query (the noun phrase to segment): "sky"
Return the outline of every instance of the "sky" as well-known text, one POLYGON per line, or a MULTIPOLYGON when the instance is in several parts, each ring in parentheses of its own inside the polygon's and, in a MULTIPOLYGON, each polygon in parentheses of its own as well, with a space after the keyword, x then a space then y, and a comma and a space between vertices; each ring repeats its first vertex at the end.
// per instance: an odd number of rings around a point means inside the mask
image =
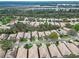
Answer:
POLYGON ((1 1, 79 1, 79 0, 0 0, 1 1))

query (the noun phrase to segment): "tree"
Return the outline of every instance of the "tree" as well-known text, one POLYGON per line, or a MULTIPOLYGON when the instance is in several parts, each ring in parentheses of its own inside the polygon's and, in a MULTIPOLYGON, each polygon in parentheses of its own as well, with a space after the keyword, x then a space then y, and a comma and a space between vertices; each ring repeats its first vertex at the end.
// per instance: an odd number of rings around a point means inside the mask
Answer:
POLYGON ((74 29, 77 31, 79 31, 79 23, 74 25, 74 29))
POLYGON ((2 23, 5 24, 9 23, 12 19, 12 17, 11 16, 7 16, 2 19, 1 20, 2 23))
POLYGON ((13 44, 13 41, 11 40, 3 40, 1 41, 0 42, 1 46, 3 50, 7 50, 11 48, 13 44))

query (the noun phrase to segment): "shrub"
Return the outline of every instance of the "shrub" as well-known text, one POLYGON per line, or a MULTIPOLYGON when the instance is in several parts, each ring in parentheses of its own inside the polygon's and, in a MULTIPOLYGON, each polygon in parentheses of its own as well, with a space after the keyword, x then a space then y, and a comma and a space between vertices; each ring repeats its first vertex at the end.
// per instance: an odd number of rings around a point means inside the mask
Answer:
POLYGON ((32 41, 36 41, 34 40, 36 39, 33 35, 31 39, 32 41))
POLYGON ((64 18, 66 19, 63 19, 63 22, 68 22, 68 19, 64 18))
POLYGON ((59 36, 62 38, 68 38, 70 36, 62 34, 59 36))
POLYGON ((46 43, 46 45, 48 48, 51 44, 50 43, 46 43))
POLYGON ((71 54, 69 55, 65 55, 64 58, 79 58, 79 55, 71 54))
POLYGON ((66 26, 64 27, 71 28, 74 26, 68 23, 64 25, 66 26))
POLYGON ((37 28, 38 31, 45 31, 50 30, 57 29, 61 28, 57 25, 48 24, 47 22, 43 24, 40 24, 37 28))
POLYGON ((59 41, 56 41, 55 45, 58 46, 59 45, 59 41))
POLYGON ((40 43, 36 44, 38 47, 43 46, 41 45, 43 44, 40 43))
POLYGON ((67 33, 68 35, 73 36, 77 36, 77 32, 74 30, 69 30, 67 33))
POLYGON ((33 46, 30 42, 29 44, 27 44, 23 47, 27 49, 28 49, 32 47, 33 46))
POLYGON ((21 37, 20 42, 26 42, 28 40, 26 38, 22 38, 21 37))
POLYGON ((52 32, 49 36, 50 39, 58 39, 58 34, 56 32, 52 32))
POLYGON ((75 40, 73 41, 79 42, 79 40, 75 39, 77 40, 75 40))
POLYGON ((4 30, 2 29, 0 29, 0 34, 4 33, 4 30))

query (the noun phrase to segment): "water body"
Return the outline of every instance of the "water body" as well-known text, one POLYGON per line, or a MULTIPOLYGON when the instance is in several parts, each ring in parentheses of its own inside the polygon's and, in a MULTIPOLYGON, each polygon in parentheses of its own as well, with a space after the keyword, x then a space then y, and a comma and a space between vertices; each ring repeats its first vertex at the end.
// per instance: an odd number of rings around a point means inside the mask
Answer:
POLYGON ((79 1, 1 1, 0 4, 0 6, 5 6, 3 7, 12 6, 29 6, 38 5, 42 5, 46 6, 51 5, 49 6, 60 4, 79 4, 79 1))

